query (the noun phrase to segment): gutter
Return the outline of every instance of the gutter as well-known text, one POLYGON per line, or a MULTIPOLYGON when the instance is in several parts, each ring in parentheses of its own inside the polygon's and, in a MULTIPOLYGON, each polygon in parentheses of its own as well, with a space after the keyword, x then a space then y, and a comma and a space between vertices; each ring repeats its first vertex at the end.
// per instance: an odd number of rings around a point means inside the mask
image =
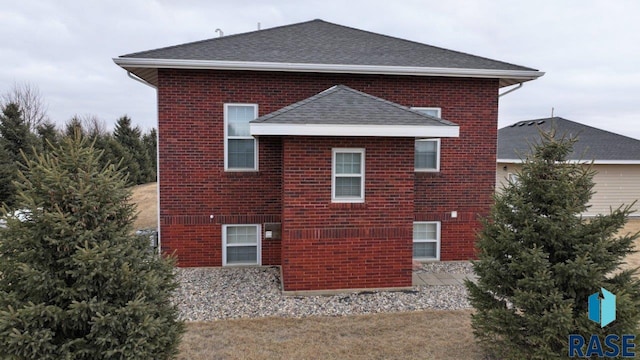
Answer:
POLYGON ((259 62, 212 60, 155 59, 143 58, 114 58, 113 61, 118 65, 130 71, 131 68, 142 68, 205 69, 228 70, 277 71, 300 72, 341 73, 366 74, 402 75, 481 78, 500 78, 524 81, 533 80, 545 74, 536 70, 505 70, 458 68, 444 68, 409 66, 362 65, 342 64, 287 63, 273 62, 259 62))

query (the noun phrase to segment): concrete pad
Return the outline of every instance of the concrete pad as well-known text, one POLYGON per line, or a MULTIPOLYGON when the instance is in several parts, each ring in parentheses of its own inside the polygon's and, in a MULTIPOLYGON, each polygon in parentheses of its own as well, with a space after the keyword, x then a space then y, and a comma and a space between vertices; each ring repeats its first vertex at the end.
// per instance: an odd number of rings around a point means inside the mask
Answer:
POLYGON ((448 279, 440 279, 443 285, 460 285, 461 283, 459 279, 456 279, 450 278, 448 279))

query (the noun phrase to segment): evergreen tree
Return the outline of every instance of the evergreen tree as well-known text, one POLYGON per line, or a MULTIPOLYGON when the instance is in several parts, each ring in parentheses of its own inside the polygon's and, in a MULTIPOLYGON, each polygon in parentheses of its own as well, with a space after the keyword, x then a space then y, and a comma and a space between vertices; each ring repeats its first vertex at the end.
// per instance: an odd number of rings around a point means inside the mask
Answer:
POLYGON ((16 180, 18 170, 16 164, 2 142, 0 142, 0 206, 4 204, 9 207, 12 207, 14 202, 15 188, 13 181, 16 180))
POLYGON ((633 242, 640 234, 616 235, 624 225, 631 211, 630 206, 617 208, 609 214, 586 220, 580 215, 588 209, 587 204, 592 194, 594 172, 589 164, 580 164, 566 161, 577 139, 558 136, 552 131, 541 134, 541 142, 532 147, 532 154, 524 160, 517 182, 506 185, 501 194, 496 195, 495 203, 478 236, 478 261, 474 262, 474 269, 478 277, 477 284, 467 281, 470 302, 476 310, 472 318, 472 326, 476 337, 489 353, 505 359, 547 359, 566 358, 568 353, 568 334, 580 334, 588 340, 591 334, 599 334, 603 340, 606 334, 637 334, 640 317, 640 281, 634 277, 635 270, 619 270, 623 258, 632 251, 633 242), (617 320, 604 328, 588 319, 588 297, 604 288, 617 295, 617 320))
POLYGON ((140 127, 131 127, 131 119, 127 116, 123 116, 117 120, 113 133, 114 137, 132 156, 132 162, 128 162, 126 158, 123 165, 127 167, 130 175, 130 182, 133 184, 140 184, 155 180, 155 171, 152 167, 152 163, 150 158, 142 143, 140 127))
POLYGON ((4 359, 167 359, 175 355, 183 324, 177 320, 177 308, 170 303, 171 292, 177 287, 173 271, 173 259, 158 256, 149 251, 147 239, 132 235, 135 207, 129 203, 130 193, 125 187, 125 176, 113 166, 101 167, 99 154, 80 137, 65 138, 60 146, 29 161, 25 173, 20 173, 18 201, 25 217, 22 221, 8 214, 7 228, 0 228, 0 356, 4 359))
POLYGON ((38 126, 37 130, 39 141, 39 151, 44 152, 48 151, 52 147, 57 147, 59 142, 59 135, 58 131, 53 123, 46 121, 38 126))
POLYGON ((85 131, 83 127, 82 122, 78 116, 76 115, 71 118, 65 125, 64 134, 67 137, 71 137, 73 138, 78 135, 81 136, 86 136, 85 131))
POLYGON ((147 153, 151 161, 151 169, 153 172, 151 178, 147 181, 157 181, 157 132, 155 128, 152 128, 149 132, 143 135, 143 143, 147 153))
POLYGON ((21 151, 28 157, 32 155, 33 144, 35 146, 34 136, 30 131, 28 126, 22 118, 22 113, 18 105, 14 103, 8 103, 2 110, 2 115, 0 115, 0 134, 5 147, 11 158, 14 162, 24 163, 21 151))

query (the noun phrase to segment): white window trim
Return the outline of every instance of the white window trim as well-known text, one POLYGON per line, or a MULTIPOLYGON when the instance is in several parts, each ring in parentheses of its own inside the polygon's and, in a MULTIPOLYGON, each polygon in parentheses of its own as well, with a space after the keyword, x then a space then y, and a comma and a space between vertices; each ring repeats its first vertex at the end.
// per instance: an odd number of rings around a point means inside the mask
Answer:
POLYGON ((429 240, 419 239, 420 240, 413 239, 412 243, 436 243, 436 258, 423 257, 413 258, 414 260, 423 261, 440 261, 441 237, 441 222, 437 221, 421 221, 419 222, 413 222, 414 227, 419 224, 436 224, 436 239, 427 239, 429 240))
POLYGON ((231 106, 250 106, 254 107, 254 119, 258 117, 258 104, 246 103, 225 103, 224 106, 224 171, 243 172, 254 172, 259 170, 259 155, 258 157, 259 146, 258 139, 252 136, 228 136, 228 108, 231 106), (254 139, 254 168, 229 168, 228 163, 228 139, 254 139))
POLYGON ((437 114, 436 117, 441 118, 441 108, 439 107, 412 107, 411 109, 418 111, 436 111, 437 114))
MULTIPOLYGON (((433 139, 416 139, 416 142, 423 141, 435 141, 436 143, 436 167, 432 169, 428 168, 414 168, 415 172, 439 172, 440 170, 441 147, 441 140, 440 138, 437 138, 433 139)), ((415 158, 414 160, 414 165, 415 163, 415 158)))
MULTIPOLYGON (((332 188, 331 190, 332 202, 337 203, 363 203, 365 200, 365 168, 366 170, 365 161, 365 148, 332 148, 332 188), (361 181, 360 191, 361 193, 359 197, 335 197, 336 185, 336 177, 341 176, 336 174, 336 153, 361 153, 361 171, 360 175, 361 181)), ((353 178, 353 175, 349 176, 353 178)))
MULTIPOLYGON (((222 226, 222 266, 261 266, 261 246, 262 230, 260 224, 227 224, 222 226), (257 237, 256 245, 257 249, 256 254, 256 263, 241 263, 227 264, 227 246, 229 246, 227 243, 227 227, 237 227, 239 226, 252 226, 256 227, 256 231, 257 237)), ((239 246, 252 246, 255 244, 234 244, 230 247, 239 246)))

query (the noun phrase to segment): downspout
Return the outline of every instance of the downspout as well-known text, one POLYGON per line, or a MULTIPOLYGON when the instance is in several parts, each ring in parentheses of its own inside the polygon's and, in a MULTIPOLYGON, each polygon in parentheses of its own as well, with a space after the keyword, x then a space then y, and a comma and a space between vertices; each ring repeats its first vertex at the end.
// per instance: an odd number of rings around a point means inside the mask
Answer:
MULTIPOLYGON (((160 189, 159 182, 160 178, 159 143, 159 128, 156 131, 156 166, 157 188, 156 192, 157 200, 157 239, 156 237, 157 244, 157 248, 158 256, 162 254, 161 246, 160 207, 160 189)), ((151 87, 157 90, 157 87, 150 83, 134 75, 129 71, 127 71, 127 75, 132 79, 143 84, 151 87)))
POLYGON ((499 97, 501 97, 515 91, 519 89, 523 86, 523 83, 519 83, 518 86, 517 86, 506 91, 500 94, 499 93, 499 97))
POLYGON ((151 87, 155 89, 157 89, 157 87, 150 83, 134 75, 129 71, 127 71, 127 74, 130 78, 143 84, 151 87))

